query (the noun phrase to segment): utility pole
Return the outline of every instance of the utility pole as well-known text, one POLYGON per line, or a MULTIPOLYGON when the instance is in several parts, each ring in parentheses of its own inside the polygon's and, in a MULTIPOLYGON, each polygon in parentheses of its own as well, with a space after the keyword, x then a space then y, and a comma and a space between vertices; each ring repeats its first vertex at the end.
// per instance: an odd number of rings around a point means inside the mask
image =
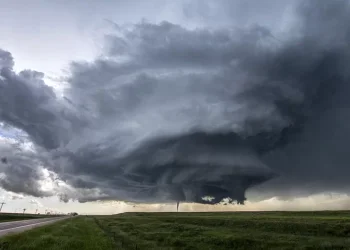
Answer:
POLYGON ((1 203, 0 204, 1 204, 0 211, 1 212, 3 205, 7 203, 3 202, 1 203))

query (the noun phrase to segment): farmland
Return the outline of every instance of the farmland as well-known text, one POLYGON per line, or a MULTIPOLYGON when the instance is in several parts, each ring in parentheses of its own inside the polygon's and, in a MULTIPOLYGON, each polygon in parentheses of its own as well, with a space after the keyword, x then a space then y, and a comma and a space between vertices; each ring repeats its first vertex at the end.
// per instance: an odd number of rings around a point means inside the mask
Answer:
POLYGON ((350 249, 350 211, 333 212, 328 210, 323 212, 235 212, 201 213, 126 213, 118 215, 104 216, 79 216, 47 226, 16 235, 7 236, 1 239, 1 242, 8 242, 8 249, 96 249, 222 249, 350 249))

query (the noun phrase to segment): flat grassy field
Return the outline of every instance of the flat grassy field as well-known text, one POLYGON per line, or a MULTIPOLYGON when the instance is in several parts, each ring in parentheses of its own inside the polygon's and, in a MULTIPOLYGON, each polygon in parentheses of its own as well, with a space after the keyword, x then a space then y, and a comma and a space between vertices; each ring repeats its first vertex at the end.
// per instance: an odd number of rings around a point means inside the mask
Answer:
POLYGON ((106 235, 98 226, 92 217, 79 216, 74 218, 70 218, 53 224, 37 228, 21 233, 7 236, 0 238, 0 250, 112 250, 116 249, 114 245, 113 239, 106 235))
POLYGON ((137 244, 137 249, 247 249, 251 250, 256 249, 350 249, 350 211, 341 212, 238 212, 216 213, 126 213, 121 215, 96 217, 97 221, 106 232, 113 237, 116 245, 121 249, 135 249, 137 244))
MULTIPOLYGON (((13 221, 22 220, 33 219, 46 218, 56 216, 54 215, 49 215, 31 214, 11 213, 0 213, 0 223, 3 222, 13 221)), ((0 249, 1 250, 1 247, 0 249)))
POLYGON ((40 250, 77 249, 82 250, 87 249, 91 250, 130 249, 243 249, 253 250, 258 249, 350 249, 350 211, 328 212, 234 212, 202 213, 127 213, 109 216, 80 216, 19 234, 5 237, 0 239, 0 250, 3 242, 8 242, 8 250, 40 250))

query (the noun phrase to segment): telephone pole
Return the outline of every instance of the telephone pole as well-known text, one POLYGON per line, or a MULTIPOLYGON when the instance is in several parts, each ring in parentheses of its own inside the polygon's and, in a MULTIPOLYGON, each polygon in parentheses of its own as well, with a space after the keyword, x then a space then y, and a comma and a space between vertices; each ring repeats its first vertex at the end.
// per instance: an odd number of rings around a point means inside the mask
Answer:
POLYGON ((7 203, 3 202, 1 203, 0 204, 1 204, 0 211, 1 212, 3 205, 7 203))

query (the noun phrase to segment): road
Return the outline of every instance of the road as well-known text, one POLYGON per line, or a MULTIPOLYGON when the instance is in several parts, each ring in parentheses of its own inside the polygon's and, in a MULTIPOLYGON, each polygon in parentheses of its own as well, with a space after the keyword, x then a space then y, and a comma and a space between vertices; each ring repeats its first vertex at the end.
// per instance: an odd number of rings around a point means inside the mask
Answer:
POLYGON ((64 216, 60 217, 48 218, 37 219, 33 219, 17 221, 5 222, 0 223, 0 237, 10 233, 17 233, 21 232, 37 227, 49 224, 65 219, 69 218, 69 216, 64 216))

